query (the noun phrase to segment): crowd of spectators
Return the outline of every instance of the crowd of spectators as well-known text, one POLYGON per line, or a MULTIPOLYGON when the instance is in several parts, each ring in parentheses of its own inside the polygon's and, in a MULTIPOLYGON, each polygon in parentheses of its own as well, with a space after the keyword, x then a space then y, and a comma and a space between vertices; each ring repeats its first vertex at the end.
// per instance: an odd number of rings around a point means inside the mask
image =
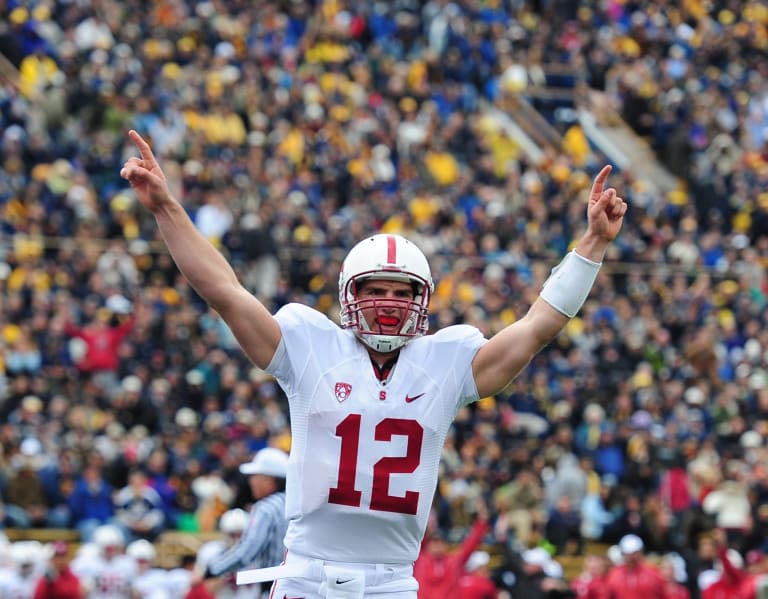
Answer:
POLYGON ((547 116, 566 142, 534 161, 511 135, 498 111, 510 97, 546 83, 548 65, 574 73, 576 108, 580 86, 599 93, 649 144, 680 183, 670 193, 618 167, 610 178, 631 207, 586 307, 505 393, 482 400, 459 414, 446 446, 435 510, 438 526, 454 543, 468 531, 479 496, 489 504, 494 543, 521 548, 546 545, 553 554, 580 553, 589 542, 611 543, 635 533, 653 553, 695 554, 702 534, 716 527, 741 554, 768 552, 768 348, 766 262, 768 258, 768 9, 760 0, 667 2, 522 0, 347 2, 342 0, 98 2, 5 0, 0 7, 0 465, 4 526, 77 526, 85 540, 99 523, 121 523, 131 537, 152 538, 165 529, 214 530, 219 515, 248 496, 236 468, 264 445, 291 446, 286 404, 273 380, 244 360, 228 328, 182 279, 117 171, 133 150, 124 133, 131 127, 148 136, 175 190, 199 227, 229 258, 248 287, 273 309, 297 298, 336 318, 339 261, 351 244, 372 231, 398 231, 418 243, 429 257, 438 284, 431 307, 434 326, 468 322, 489 335, 522 314, 583 224, 583 198, 592 173, 610 159, 590 144, 578 124, 547 116))

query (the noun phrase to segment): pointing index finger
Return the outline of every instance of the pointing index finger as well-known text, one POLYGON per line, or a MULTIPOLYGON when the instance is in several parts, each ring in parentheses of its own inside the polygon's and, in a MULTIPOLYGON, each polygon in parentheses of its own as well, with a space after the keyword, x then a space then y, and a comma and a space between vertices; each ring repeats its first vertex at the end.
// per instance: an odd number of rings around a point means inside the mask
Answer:
POLYGON ((149 145, 138 132, 132 129, 128 133, 130 137, 137 147, 143 160, 149 162, 154 163, 155 159, 154 155, 149 145))
POLYGON ((604 185, 612 169, 612 165, 605 165, 598 174, 595 179, 592 186, 591 193, 592 198, 594 199, 601 194, 604 188, 604 185))

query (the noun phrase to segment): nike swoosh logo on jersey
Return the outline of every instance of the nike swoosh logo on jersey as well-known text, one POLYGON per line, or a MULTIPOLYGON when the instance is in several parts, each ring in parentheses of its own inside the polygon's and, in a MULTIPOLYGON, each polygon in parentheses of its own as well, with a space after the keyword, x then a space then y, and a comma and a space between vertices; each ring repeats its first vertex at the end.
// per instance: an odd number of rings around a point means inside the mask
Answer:
POLYGON ((418 399, 424 395, 426 393, 422 393, 414 396, 407 395, 406 393, 405 400, 406 403, 410 403, 418 399))
POLYGON ((341 580, 337 577, 335 583, 341 585, 339 584, 344 584, 349 582, 353 580, 352 578, 341 580))

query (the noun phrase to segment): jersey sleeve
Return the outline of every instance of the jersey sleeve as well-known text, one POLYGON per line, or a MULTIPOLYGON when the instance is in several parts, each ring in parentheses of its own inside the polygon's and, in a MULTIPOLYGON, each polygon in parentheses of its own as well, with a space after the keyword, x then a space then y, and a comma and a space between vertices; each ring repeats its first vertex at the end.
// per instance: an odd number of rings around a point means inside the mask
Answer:
POLYGON ((265 370, 279 381, 289 394, 294 382, 299 379, 311 355, 318 351, 323 351, 342 330, 325 315, 311 307, 296 303, 292 303, 284 306, 274 315, 280 327, 282 335, 281 341, 272 360, 265 370))
POLYGON ((469 325, 454 325, 443 329, 428 337, 431 356, 424 358, 424 364, 436 364, 441 376, 454 376, 454 387, 457 394, 458 403, 454 406, 456 410, 479 399, 478 393, 472 370, 472 362, 478 350, 488 341, 477 328, 469 325))

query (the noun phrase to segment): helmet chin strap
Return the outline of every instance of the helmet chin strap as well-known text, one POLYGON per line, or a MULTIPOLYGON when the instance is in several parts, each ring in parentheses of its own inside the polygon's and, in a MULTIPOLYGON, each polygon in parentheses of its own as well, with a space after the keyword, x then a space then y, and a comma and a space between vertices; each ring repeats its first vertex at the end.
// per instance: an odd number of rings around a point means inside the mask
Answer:
MULTIPOLYGON (((378 334, 358 331, 357 336, 367 346, 377 352, 382 353, 390 353, 402 347, 410 340, 408 336, 378 334)), ((370 331, 371 329, 362 313, 361 312, 360 317, 361 328, 365 331, 370 331)))
POLYGON ((366 345, 375 351, 381 353, 390 353, 400 348, 406 344, 409 338, 397 335, 389 335, 367 334, 358 332, 358 338, 366 345))

